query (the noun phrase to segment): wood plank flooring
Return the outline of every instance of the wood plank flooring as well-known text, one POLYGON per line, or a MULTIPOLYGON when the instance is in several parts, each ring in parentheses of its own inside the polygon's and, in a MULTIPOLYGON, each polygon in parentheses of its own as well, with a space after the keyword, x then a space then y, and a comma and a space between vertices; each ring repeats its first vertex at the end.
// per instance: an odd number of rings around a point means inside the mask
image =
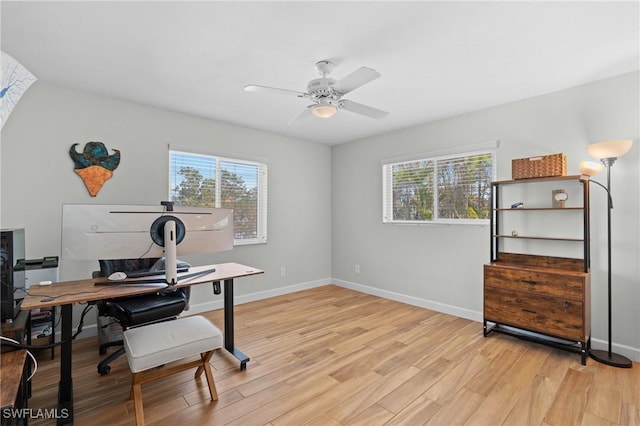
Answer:
MULTIPOLYGON (((589 359, 586 366, 581 365, 579 356, 501 335, 482 336, 482 324, 334 286, 326 286, 236 306, 236 346, 251 357, 246 371, 239 371, 237 360, 219 350, 212 360, 219 401, 209 401, 206 380, 193 380, 193 372, 185 372, 142 387, 145 416, 148 425, 323 425, 534 425, 557 426, 580 425, 640 425, 640 364, 634 363, 633 369, 615 369, 589 359)), ((99 358, 96 337, 74 342, 75 425, 135 425, 133 404, 129 399, 130 376, 125 356, 115 362, 109 375, 99 376, 95 370, 99 358)), ((57 395, 58 359, 52 361, 41 355, 39 370, 33 380, 33 395, 28 404, 33 409, 54 409, 57 395)), ((222 329, 222 310, 204 313, 222 329)), ((31 419, 30 425, 56 424, 53 420, 31 419)))

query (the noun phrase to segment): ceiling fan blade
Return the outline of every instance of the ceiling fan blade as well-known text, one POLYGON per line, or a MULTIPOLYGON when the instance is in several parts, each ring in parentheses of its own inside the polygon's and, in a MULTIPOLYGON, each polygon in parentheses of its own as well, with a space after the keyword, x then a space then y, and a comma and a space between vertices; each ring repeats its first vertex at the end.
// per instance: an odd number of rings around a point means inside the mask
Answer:
POLYGON ((315 105, 310 105, 303 110, 289 121, 288 124, 291 125, 297 124, 306 120, 312 115, 312 107, 315 105))
POLYGON ((368 117, 376 119, 381 119, 389 115, 389 112, 384 111, 371 107, 355 102, 348 100, 342 100, 340 103, 340 108, 348 111, 367 116, 368 117))
POLYGON ((244 88, 245 91, 254 92, 272 93, 277 94, 287 95, 291 96, 291 95, 303 98, 309 96, 305 93, 299 92, 285 89, 275 88, 264 86, 253 85, 249 85, 244 88))
POLYGON ((333 87, 334 91, 344 95, 361 86, 381 76, 379 72, 371 68, 366 67, 362 67, 348 75, 336 83, 333 87))

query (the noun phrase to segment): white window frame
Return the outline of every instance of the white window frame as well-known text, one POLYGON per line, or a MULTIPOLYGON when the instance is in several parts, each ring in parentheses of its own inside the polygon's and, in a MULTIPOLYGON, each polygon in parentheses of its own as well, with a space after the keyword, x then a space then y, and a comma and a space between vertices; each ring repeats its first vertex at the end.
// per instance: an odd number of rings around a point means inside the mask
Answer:
POLYGON ((485 143, 407 156, 388 159, 382 161, 382 220, 384 224, 450 225, 454 224, 471 225, 489 225, 489 219, 455 219, 438 217, 438 191, 437 178, 438 174, 437 163, 448 159, 487 154, 491 154, 491 181, 496 179, 497 156, 498 140, 485 143), (433 181, 434 205, 434 216, 432 220, 401 220, 393 218, 393 166, 411 162, 426 161, 434 163, 433 181))
MULTIPOLYGON (((221 155, 210 152, 201 151, 169 145, 168 168, 169 172, 168 191, 170 201, 173 194, 171 170, 172 164, 172 153, 176 153, 194 156, 211 159, 212 162, 215 162, 216 182, 220 182, 221 178, 222 170, 219 163, 228 162, 257 167, 257 236, 254 238, 234 238, 234 246, 244 245, 261 244, 267 244, 267 197, 268 165, 265 160, 259 159, 254 159, 240 158, 236 155, 221 155)), ((216 185, 215 203, 214 207, 218 208, 225 207, 221 205, 222 198, 221 193, 222 189, 221 185, 216 185)))

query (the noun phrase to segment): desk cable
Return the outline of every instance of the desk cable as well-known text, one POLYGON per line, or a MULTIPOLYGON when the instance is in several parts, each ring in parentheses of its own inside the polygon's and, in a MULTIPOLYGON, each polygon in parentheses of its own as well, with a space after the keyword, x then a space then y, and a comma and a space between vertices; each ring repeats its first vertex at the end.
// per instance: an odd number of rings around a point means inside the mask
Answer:
POLYGON ((80 319, 76 332, 72 335, 70 339, 64 340, 50 344, 38 345, 29 345, 17 342, 17 341, 0 336, 2 339, 7 341, 7 346, 30 350, 41 349, 47 349, 62 345, 64 343, 75 340, 77 336, 81 333, 83 328, 84 318, 89 311, 93 308, 93 305, 87 305, 83 310, 80 319))

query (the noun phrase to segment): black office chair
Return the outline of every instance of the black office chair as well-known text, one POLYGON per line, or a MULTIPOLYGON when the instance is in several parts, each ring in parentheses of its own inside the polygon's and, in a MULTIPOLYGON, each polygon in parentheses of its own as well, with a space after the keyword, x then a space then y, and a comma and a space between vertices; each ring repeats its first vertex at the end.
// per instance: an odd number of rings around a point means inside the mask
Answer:
MULTIPOLYGON (((99 315, 112 318, 122 326, 123 330, 141 325, 175 319, 188 305, 190 291, 188 287, 183 289, 163 290, 158 293, 104 300, 96 302, 99 315)), ((149 270, 159 258, 141 258, 138 259, 99 260, 100 270, 93 273, 94 277, 104 277, 118 271, 128 273, 135 273, 149 270)), ((100 375, 105 375, 109 373, 111 368, 109 364, 114 360, 125 353, 122 340, 100 344, 99 355, 105 355, 108 347, 117 346, 123 346, 105 358, 98 365, 97 370, 100 375)))

